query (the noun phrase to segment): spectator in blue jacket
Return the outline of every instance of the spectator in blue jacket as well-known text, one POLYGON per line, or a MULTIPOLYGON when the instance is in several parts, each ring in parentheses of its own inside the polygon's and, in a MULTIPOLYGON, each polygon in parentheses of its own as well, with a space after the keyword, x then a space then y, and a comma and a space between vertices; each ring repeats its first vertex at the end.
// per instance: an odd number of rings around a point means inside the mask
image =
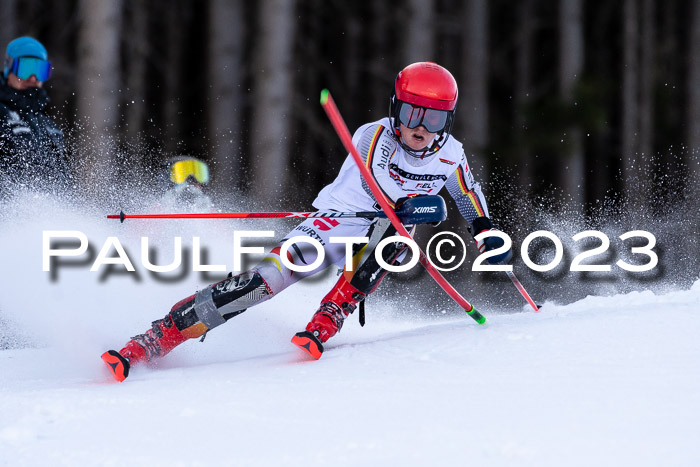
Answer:
POLYGON ((64 134, 55 122, 44 113, 49 101, 48 95, 42 84, 51 76, 51 67, 45 47, 36 39, 25 36, 13 40, 7 46, 2 75, 0 77, 0 200, 13 191, 12 187, 21 187, 51 192, 64 188, 68 185, 70 177, 65 155, 64 134))

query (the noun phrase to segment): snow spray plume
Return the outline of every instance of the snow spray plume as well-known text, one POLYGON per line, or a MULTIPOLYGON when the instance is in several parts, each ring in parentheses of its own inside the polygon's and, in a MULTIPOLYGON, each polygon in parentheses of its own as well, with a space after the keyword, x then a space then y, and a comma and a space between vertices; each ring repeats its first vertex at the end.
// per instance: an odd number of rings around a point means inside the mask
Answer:
MULTIPOLYGON (((653 200, 648 206, 638 202, 630 203, 625 197, 613 192, 594 203, 584 206, 578 205, 558 187, 550 187, 544 194, 526 197, 518 181, 517 168, 503 167, 493 171, 489 182, 483 184, 494 223, 512 238, 514 253, 514 271, 536 303, 549 302, 568 304, 589 296, 612 295, 641 290, 650 290, 657 293, 689 288, 700 276, 700 177, 698 151, 688 151, 661 164, 658 156, 644 177, 654 181, 653 200), (540 230, 552 232, 561 240, 565 254, 557 267, 547 272, 535 272, 522 261, 520 248, 527 235, 540 230), (611 265, 611 272, 579 272, 569 270, 576 255, 600 246, 600 240, 591 237, 576 242, 571 237, 586 230, 598 230, 610 239, 610 247, 604 252, 581 263, 611 265), (648 240, 639 238, 622 241, 618 236, 634 230, 643 230, 655 235, 657 243, 653 250, 658 255, 659 263, 647 272, 627 272, 615 264, 619 259, 631 264, 644 264, 650 259, 642 254, 631 254, 631 248, 644 246, 648 240)), ((444 274, 459 290, 463 290, 475 304, 486 312, 531 311, 502 272, 473 272, 471 268, 477 255, 463 221, 456 210, 451 210, 450 219, 440 227, 460 234, 467 244, 467 259, 459 269, 444 274)), ((393 309, 395 314, 415 316, 451 314, 455 311, 432 282, 416 269, 406 273, 388 276, 383 287, 378 289, 369 300, 369 304, 379 302, 379 308, 393 309), (401 306, 395 306, 397 286, 401 288, 401 306), (408 303, 422 304, 411 308, 408 303)), ((551 240, 540 238, 531 243, 528 250, 531 260, 538 265, 548 264, 554 259, 554 248, 551 240)), ((419 243, 425 232, 418 232, 419 243)), ((628 185, 636 185, 635 180, 628 180, 628 185)))
MULTIPOLYGON (((191 273, 192 253, 192 237, 201 237, 202 264, 231 264, 232 231, 237 230, 273 230, 280 237, 294 226, 295 220, 164 220, 120 224, 105 218, 104 213, 122 209, 134 212, 181 212, 182 207, 163 197, 162 185, 155 182, 162 173, 161 153, 141 145, 116 146, 110 138, 87 138, 71 136, 70 144, 80 147, 87 160, 75 162, 79 178, 64 192, 29 189, 15 191, 10 201, 0 203, 0 239, 3 266, 0 270, 0 279, 8 292, 0 296, 0 349, 46 346, 61 352, 72 371, 92 376, 100 374, 103 365, 98 356, 107 348, 123 345, 126 338, 142 331, 147 323, 165 315, 175 302, 226 276, 226 272, 191 273), (85 233, 90 245, 84 257, 61 258, 61 267, 49 272, 42 271, 42 232, 47 230, 75 230, 85 233), (159 274, 144 270, 138 263, 141 237, 148 237, 155 254, 149 256, 154 265, 172 262, 175 236, 182 237, 183 267, 188 273, 159 274), (122 266, 102 266, 98 272, 89 272, 93 261, 107 238, 117 237, 136 267, 136 273, 127 273, 122 266), (107 153, 111 162, 107 165, 91 164, 93 159, 107 153)), ((248 348, 272 352, 287 350, 289 330, 308 320, 309 304, 318 302, 336 279, 332 276, 335 271, 329 269, 327 274, 321 274, 284 293, 288 303, 270 325, 259 327, 259 319, 276 311, 279 307, 260 305, 261 314, 239 316, 236 324, 207 339, 207 344, 188 349, 187 354, 168 361, 181 361, 205 354, 212 360, 231 353, 231 339, 243 344, 235 352, 243 359, 248 348), (251 346, 244 345, 249 338, 251 346)), ((239 193, 212 197, 216 210, 254 210, 259 204, 239 193)), ((269 250, 277 238, 258 243, 269 250)), ((280 208, 300 208, 291 205, 280 208)))
MULTIPOLYGON (((654 181, 653 199, 644 203, 613 193, 595 203, 585 206, 575 205, 567 194, 553 186, 545 195, 524 198, 512 174, 496 175, 486 188, 487 193, 500 193, 501 197, 492 197, 491 211, 504 217, 496 221, 513 239, 515 250, 515 269, 527 285, 532 296, 563 304, 570 303, 590 295, 609 295, 629 292, 635 290, 651 290, 657 293, 689 288, 697 279, 700 268, 700 200, 691 194, 694 187, 700 186, 699 171, 688 170, 688 164, 680 162, 676 158, 664 165, 657 163, 649 167, 654 173, 644 175, 645 179, 654 181), (564 244, 564 256, 560 264, 550 272, 536 272, 526 267, 520 258, 520 246, 527 235, 538 230, 546 230, 555 234, 564 244), (581 264, 611 264, 611 272, 582 272, 570 271, 571 262, 579 253, 600 246, 600 240, 590 238, 576 242, 571 237, 586 230, 598 230, 610 239, 610 246, 608 250, 581 264), (628 272, 615 265, 619 259, 631 264, 645 264, 649 259, 643 254, 631 254, 631 247, 646 245, 646 240, 640 238, 623 242, 618 236, 633 230, 643 230, 655 235, 657 243, 654 249, 659 259, 658 265, 647 272, 628 272)), ((554 258, 554 249, 550 240, 541 239, 532 243, 529 249, 531 259, 537 264, 547 264, 554 258)), ((491 274, 486 274, 479 283, 481 289, 505 308, 511 308, 512 299, 504 297, 494 289, 491 274)), ((698 165, 698 157, 696 152, 682 159, 698 165)), ((639 186, 643 181, 627 179, 626 186, 639 186)))
POLYGON ((121 267, 103 267, 97 272, 90 272, 91 262, 83 258, 67 258, 57 274, 42 271, 42 232, 49 230, 81 231, 88 237, 90 246, 86 255, 93 259, 108 237, 117 236, 131 258, 139 259, 141 237, 147 236, 158 251, 154 260, 164 263, 173 257, 173 237, 182 236, 184 249, 193 236, 201 236, 203 248, 213 254, 222 251, 221 256, 230 249, 231 233, 234 228, 250 228, 227 222, 193 224, 176 221, 156 224, 119 225, 104 218, 104 212, 122 208, 136 211, 171 210, 176 207, 162 204, 162 186, 154 182, 159 174, 155 165, 137 162, 155 158, 148 148, 128 147, 120 150, 110 138, 86 138, 69 134, 70 153, 76 155, 79 147, 86 159, 77 158, 72 166, 77 174, 71 186, 58 189, 50 184, 35 183, 31 188, 15 189, 0 205, 0 240, 3 266, 0 270, 0 279, 9 292, 0 296, 0 348, 49 345, 68 350, 80 345, 87 352, 73 352, 69 355, 88 355, 90 359, 99 354, 111 336, 129 336, 160 313, 165 314, 176 300, 213 280, 194 274, 173 278, 158 277, 143 270, 126 274, 121 267), (97 156, 106 158, 112 162, 102 165, 92 163, 97 156))

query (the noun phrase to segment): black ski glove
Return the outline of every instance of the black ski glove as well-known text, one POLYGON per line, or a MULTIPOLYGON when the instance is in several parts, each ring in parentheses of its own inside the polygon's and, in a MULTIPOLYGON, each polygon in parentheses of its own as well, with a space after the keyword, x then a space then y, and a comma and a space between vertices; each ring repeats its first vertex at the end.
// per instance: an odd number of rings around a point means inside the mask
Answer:
POLYGON ((437 220, 428 223, 427 219, 440 219, 444 220, 446 217, 446 208, 443 199, 437 195, 418 194, 414 196, 407 196, 399 198, 395 203, 395 212, 402 222, 406 221, 410 224, 417 224, 426 223, 433 226, 438 226, 442 220, 437 220), (410 202, 411 206, 405 206, 406 202, 418 198, 426 198, 417 202, 410 202))
MULTIPOLYGON (((480 253, 482 253, 500 248, 504 245, 503 239, 493 236, 477 241, 477 247, 480 253)), ((491 221, 488 217, 477 217, 472 223, 472 227, 471 231, 474 236, 486 231, 495 230, 491 221)), ((512 258, 512 247, 505 252, 488 258, 487 262, 492 265, 503 265, 509 263, 512 258)))

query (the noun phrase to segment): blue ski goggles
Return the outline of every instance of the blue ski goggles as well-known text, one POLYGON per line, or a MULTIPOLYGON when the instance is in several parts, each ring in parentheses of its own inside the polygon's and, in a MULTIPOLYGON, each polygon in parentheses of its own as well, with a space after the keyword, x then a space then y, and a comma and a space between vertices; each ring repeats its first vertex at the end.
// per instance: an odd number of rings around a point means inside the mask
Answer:
POLYGON ((430 133, 437 133, 445 129, 448 119, 448 111, 432 109, 409 104, 405 102, 401 102, 399 110, 399 122, 411 130, 421 125, 430 133))
POLYGON ((32 75, 36 76, 37 81, 47 81, 51 74, 51 65, 50 61, 34 57, 19 57, 13 59, 9 68, 10 72, 14 74, 22 80, 28 80, 32 75))

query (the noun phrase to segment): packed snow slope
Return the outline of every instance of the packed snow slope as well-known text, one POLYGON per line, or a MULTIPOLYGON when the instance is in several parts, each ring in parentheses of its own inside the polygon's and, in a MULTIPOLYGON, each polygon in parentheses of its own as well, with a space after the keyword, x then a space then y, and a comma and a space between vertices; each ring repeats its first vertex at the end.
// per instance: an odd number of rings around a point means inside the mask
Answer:
POLYGON ((488 326, 480 327, 466 317, 438 322, 396 320, 386 308, 362 329, 355 321, 349 322, 319 361, 310 361, 289 344, 290 336, 308 316, 305 293, 288 295, 285 305, 242 315, 200 344, 189 341, 152 368, 136 368, 124 384, 113 383, 98 358, 103 347, 76 342, 74 351, 54 347, 0 351, 0 465, 416 465, 580 465, 691 466, 700 464, 700 325, 697 312, 700 299, 700 281, 691 290, 659 296, 643 292, 605 298, 591 297, 567 306, 545 305, 541 312, 490 315, 488 326))
MULTIPOLYGON (((146 274, 91 273, 85 260, 58 269, 55 275, 41 271, 42 230, 80 230, 97 243, 90 246, 94 257, 107 236, 118 234, 135 263, 139 262, 139 236, 172 240, 173 232, 191 239, 193 224, 109 224, 101 212, 75 212, 41 199, 42 215, 14 215, 13 222, 0 224, 3 260, 0 308, 3 327, 0 355, 0 466, 79 465, 367 466, 484 465, 493 466, 700 465, 700 283, 664 292, 640 291, 589 297, 566 304, 548 300, 537 314, 524 304, 506 312, 480 306, 489 323, 483 326, 451 309, 443 315, 406 313, 407 301, 402 294, 369 301, 365 328, 352 316, 318 362, 310 360, 288 342, 302 328, 335 279, 332 274, 301 284, 215 329, 203 343, 188 341, 151 367, 135 367, 125 383, 114 383, 98 356, 108 348, 120 348, 130 336, 147 330, 151 321, 163 317, 174 303, 209 282, 197 274, 169 281, 146 274)), ((196 224, 203 241, 210 249, 209 260, 229 257, 231 224, 196 224)), ((172 257, 167 248, 159 250, 162 259, 172 257)))

